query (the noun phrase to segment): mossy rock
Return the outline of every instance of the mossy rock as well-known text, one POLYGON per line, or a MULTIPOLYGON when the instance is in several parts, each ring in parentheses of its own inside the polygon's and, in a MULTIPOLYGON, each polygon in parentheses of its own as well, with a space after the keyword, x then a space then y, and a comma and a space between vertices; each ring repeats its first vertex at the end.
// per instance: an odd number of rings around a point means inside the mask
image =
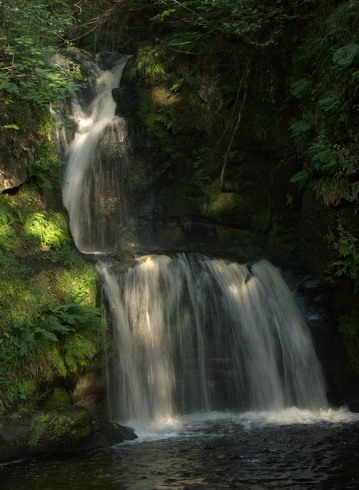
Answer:
POLYGON ((78 407, 72 406, 61 410, 37 413, 35 414, 27 414, 18 420, 14 420, 7 418, 0 419, 0 461, 8 461, 22 459, 30 457, 69 452, 80 449, 90 441, 93 435, 93 430, 91 416, 90 412, 83 407, 78 407))
POLYGON ((258 233, 249 230, 218 227, 217 230, 217 240, 219 244, 224 245, 250 245, 257 244, 260 239, 258 233))
POLYGON ((208 207, 208 213, 218 224, 227 225, 232 228, 237 228, 250 229, 251 222, 251 218, 253 211, 258 211, 258 205, 255 201, 255 196, 242 195, 232 192, 220 192, 210 203, 208 207))
POLYGON ((285 226, 285 224, 275 221, 271 226, 268 236, 268 243, 271 249, 277 254, 283 255, 289 257, 295 255, 299 258, 298 251, 298 230, 290 226, 285 226))
POLYGON ((164 218, 184 217, 200 215, 200 207, 201 199, 190 197, 188 195, 188 191, 187 186, 181 186, 179 182, 176 185, 167 187, 166 189, 162 189, 159 195, 159 200, 161 207, 161 216, 164 218))
POLYGON ((72 405, 72 401, 70 396, 66 388, 62 387, 57 387, 59 388, 54 388, 54 389, 51 395, 47 401, 45 406, 47 410, 51 410, 49 411, 61 409, 69 406, 72 405))
POLYGON ((252 216, 251 219, 251 229, 258 232, 266 233, 268 230, 270 226, 271 222, 271 213, 269 209, 267 207, 267 209, 259 213, 252 216))
POLYGON ((29 447, 37 447, 41 450, 53 452, 60 452, 64 450, 68 450, 75 448, 91 435, 92 429, 90 412, 83 407, 73 406, 61 410, 49 412, 35 416, 32 421, 31 429, 31 434, 27 442, 29 447))

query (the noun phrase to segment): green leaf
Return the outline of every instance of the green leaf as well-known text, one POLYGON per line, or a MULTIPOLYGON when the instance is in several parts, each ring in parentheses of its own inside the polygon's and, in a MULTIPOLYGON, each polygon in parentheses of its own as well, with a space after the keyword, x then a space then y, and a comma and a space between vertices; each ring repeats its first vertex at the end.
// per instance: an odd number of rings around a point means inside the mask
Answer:
POLYGON ((297 98, 300 98, 306 96, 310 88, 312 83, 309 79, 301 79, 291 83, 290 87, 292 95, 297 98))
POLYGON ((304 189, 310 179, 310 175, 308 171, 306 170, 302 170, 298 172, 290 179, 290 182, 297 184, 298 188, 300 189, 304 189))
POLYGON ((20 129, 19 126, 18 126, 15 124, 11 124, 7 125, 4 125, 3 128, 6 129, 11 129, 18 130, 20 129))
POLYGON ((359 44, 349 44, 336 50, 332 58, 334 63, 340 67, 349 67, 355 60, 359 54, 359 44))

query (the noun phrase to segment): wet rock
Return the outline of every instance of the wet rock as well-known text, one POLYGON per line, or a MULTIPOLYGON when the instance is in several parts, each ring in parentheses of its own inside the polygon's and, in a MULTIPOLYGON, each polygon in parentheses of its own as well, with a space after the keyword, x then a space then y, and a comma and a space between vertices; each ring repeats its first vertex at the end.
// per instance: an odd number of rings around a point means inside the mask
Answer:
POLYGON ((359 384, 359 374, 338 373, 336 376, 334 381, 339 393, 339 405, 345 405, 353 412, 359 413, 359 392, 358 388, 359 384))
POLYGON ((123 426, 114 422, 94 421, 93 425, 95 433, 95 445, 98 447, 105 447, 117 444, 126 441, 130 440, 134 440, 138 437, 134 431, 131 427, 123 426))
POLYGON ((138 263, 136 260, 124 260, 122 261, 117 263, 113 266, 111 270, 116 274, 121 274, 125 273, 129 270, 139 264, 138 263))
POLYGON ((101 368, 80 374, 72 392, 72 397, 74 404, 85 408, 90 411, 93 417, 97 417, 102 416, 104 399, 104 380, 101 369, 101 368))
POLYGON ((117 61, 123 56, 119 53, 105 51, 103 52, 98 53, 97 58, 98 63, 101 69, 106 70, 108 70, 112 68, 116 62, 117 61))
POLYGON ((309 274, 307 269, 297 266, 286 265, 282 264, 275 264, 280 266, 282 274, 288 286, 292 292, 311 334, 317 356, 322 367, 325 376, 327 396, 330 404, 334 406, 339 406, 343 404, 335 378, 336 378, 338 351, 337 339, 338 335, 335 326, 335 320, 333 316, 333 299, 334 289, 332 284, 320 279, 313 275, 309 274))
POLYGON ((0 464, 37 457, 103 448, 138 438, 132 428, 120 425, 112 422, 98 421, 91 421, 91 412, 84 407, 72 406, 61 410, 34 414, 29 414, 21 420, 0 419, 0 464))

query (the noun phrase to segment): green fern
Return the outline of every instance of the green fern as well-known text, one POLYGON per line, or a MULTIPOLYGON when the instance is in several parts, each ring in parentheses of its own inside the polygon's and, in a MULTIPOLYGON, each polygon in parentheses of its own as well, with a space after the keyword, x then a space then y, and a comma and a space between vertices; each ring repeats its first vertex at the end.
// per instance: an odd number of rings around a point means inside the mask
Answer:
POLYGON ((359 0, 348 0, 333 6, 332 2, 324 2, 319 7, 303 42, 297 51, 294 61, 295 76, 291 84, 291 92, 297 99, 301 116, 291 123, 290 130, 297 149, 298 157, 305 162, 305 169, 294 176, 292 181, 297 183, 302 189, 308 184, 312 187, 325 206, 335 206, 344 201, 355 202, 359 197, 355 184, 348 177, 354 164, 355 156, 352 141, 348 136, 350 127, 356 125, 354 108, 356 103, 359 54, 359 47, 357 35, 359 27, 359 0), (309 178, 305 181, 305 172, 309 172, 309 178))
MULTIPOLYGON (((38 313, 32 318, 21 318, 13 322, 12 328, 0 334, 0 355, 4 369, 3 381, 6 385, 6 379, 36 378, 36 383, 48 382, 58 375, 64 377, 73 372, 77 372, 81 368, 88 364, 98 351, 103 324, 97 308, 76 303, 70 303, 53 308, 49 308, 38 313)), ((4 394, 4 400, 8 405, 21 400, 20 392, 13 393, 8 384, 4 394)))
POLYGON ((334 267, 336 276, 346 276, 354 281, 356 292, 359 288, 359 241, 353 237, 349 238, 342 238, 339 242, 338 248, 338 252, 340 259, 333 263, 332 266, 334 267))
POLYGON ((67 232, 67 224, 62 214, 58 213, 53 213, 46 215, 43 213, 37 212, 34 212, 23 215, 23 235, 27 243, 30 245, 40 249, 48 248, 56 250, 61 248, 69 242, 69 238, 67 232))

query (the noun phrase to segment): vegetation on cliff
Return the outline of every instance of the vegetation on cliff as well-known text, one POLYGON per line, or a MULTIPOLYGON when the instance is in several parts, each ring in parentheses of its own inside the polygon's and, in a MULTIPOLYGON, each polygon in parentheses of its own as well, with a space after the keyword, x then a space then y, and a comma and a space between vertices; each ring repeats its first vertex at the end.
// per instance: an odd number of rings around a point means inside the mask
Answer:
POLYGON ((358 138, 359 118, 359 52, 358 35, 359 21, 358 17, 359 1, 344 1, 340 2, 320 2, 302 40, 293 56, 293 73, 291 83, 291 93, 297 101, 296 117, 291 120, 290 130, 302 168, 291 178, 300 188, 314 192, 318 200, 318 207, 322 207, 322 214, 329 216, 325 239, 329 252, 326 274, 338 287, 336 295, 336 312, 338 316, 338 327, 344 346, 344 364, 348 371, 359 373, 359 311, 358 307, 359 293, 359 144, 358 138))
POLYGON ((54 385, 68 384, 67 377, 78 371, 94 357, 98 350, 102 325, 96 303, 97 278, 92 266, 83 261, 71 243, 64 214, 58 204, 53 209, 49 195, 55 190, 45 191, 31 181, 23 185, 15 195, 5 194, 0 196, 1 217, 0 222, 1 235, 0 246, 0 278, 2 286, 0 297, 1 317, 0 340, 0 352, 3 370, 0 381, 1 395, 1 409, 15 413, 41 406, 51 394, 54 385))
POLYGON ((46 410, 47 399, 51 399, 55 386, 72 388, 71 377, 89 363, 98 352, 103 325, 96 304, 97 277, 92 267, 83 260, 73 246, 68 229, 67 219, 61 204, 59 181, 61 162, 56 154, 52 140, 53 125, 49 116, 49 105, 70 94, 78 77, 77 67, 70 61, 58 56, 58 47, 64 42, 63 33, 73 20, 72 7, 64 1, 51 2, 40 0, 31 1, 3 1, 0 7, 2 28, 0 65, 1 121, 1 141, 4 146, 2 183, 3 192, 0 196, 0 269, 1 293, 0 352, 2 371, 0 381, 0 415, 10 413, 14 418, 33 410, 46 410), (28 178, 12 179, 11 173, 24 168, 28 178), (10 154, 16 142, 23 148, 23 153, 10 154), (11 189, 11 181, 20 183, 11 189), (27 161, 16 161, 25 156, 27 161))

